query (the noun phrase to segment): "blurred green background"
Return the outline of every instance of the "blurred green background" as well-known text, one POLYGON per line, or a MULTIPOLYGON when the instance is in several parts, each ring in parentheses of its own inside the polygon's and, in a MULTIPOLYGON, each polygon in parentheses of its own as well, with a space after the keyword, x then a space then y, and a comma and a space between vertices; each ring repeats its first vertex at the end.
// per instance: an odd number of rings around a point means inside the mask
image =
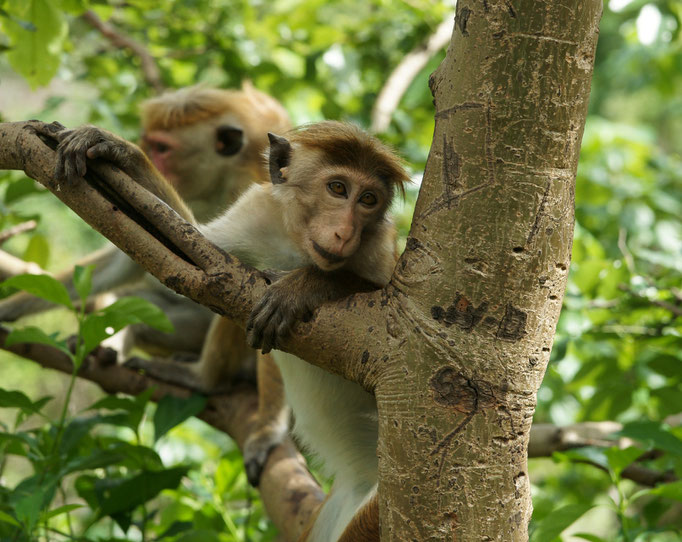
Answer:
MULTIPOLYGON (((682 430, 662 422, 682 409, 682 1, 613 0, 604 4, 588 119, 583 140, 576 190, 576 228, 569 282, 549 368, 539 395, 535 421, 564 425, 577 422, 612 420, 625 423, 640 449, 667 448, 644 465, 662 472, 682 474, 682 430)), ((82 0, 0 0, 0 121, 16 121, 34 118, 66 124, 94 123, 135 141, 138 133, 138 104, 156 93, 143 78, 139 56, 111 44, 81 16, 87 8, 145 46, 160 66, 164 87, 175 88, 201 82, 223 87, 237 87, 245 78, 283 102, 296 124, 323 119, 345 119, 369 128, 373 103, 390 73, 407 53, 426 41, 442 21, 454 15, 454 2, 367 0, 325 1, 137 0, 102 2, 82 0)), ((558 532, 538 540, 612 540, 665 542, 682 540, 682 489, 632 498, 640 487, 620 479, 600 450, 585 455, 610 466, 611 475, 568 454, 530 461, 535 527, 545 518, 559 526, 560 522, 552 513, 565 505, 589 505, 590 510, 557 539, 558 532)), ((164 492, 147 536, 151 539, 175 518, 188 518, 212 533, 196 540, 274 540, 274 533, 264 517, 256 493, 246 486, 239 455, 226 437, 191 419, 160 440, 155 447, 165 464, 190 463, 189 475, 179 489, 164 492)), ((2 248, 53 271, 69 267, 77 258, 102 245, 103 240, 49 194, 16 172, 0 172, 0 230, 34 217, 40 223, 35 231, 14 237, 2 248)), ((419 181, 433 132, 433 108, 427 80, 444 56, 444 50, 434 56, 411 83, 381 138, 395 145, 419 181)), ((67 379, 0 352, 2 387, 21 390, 33 398, 48 394, 56 397, 48 408, 57 413, 67 379)), ((133 527, 125 534, 111 522, 101 521, 87 532, 88 539, 143 539, 133 527)), ((49 331, 67 332, 74 326, 62 310, 30 318, 29 322, 49 331)), ((101 395, 95 387, 81 382, 69 408, 73 416, 101 395)), ((12 458, 2 472, 2 484, 11 489, 27 466, 12 458)), ((403 237, 409 227, 416 186, 396 211, 403 237)), ((0 410, 0 419, 9 424, 10 412, 0 410)))

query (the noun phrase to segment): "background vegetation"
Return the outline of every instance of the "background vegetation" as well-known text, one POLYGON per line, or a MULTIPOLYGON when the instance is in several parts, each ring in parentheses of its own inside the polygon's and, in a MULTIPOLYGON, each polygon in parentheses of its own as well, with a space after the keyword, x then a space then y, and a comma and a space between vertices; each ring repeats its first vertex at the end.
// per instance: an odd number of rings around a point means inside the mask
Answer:
MULTIPOLYGON (((682 486, 678 481, 651 490, 620 478, 624 466, 634 460, 675 478, 682 474, 682 429, 663 422, 682 408, 682 1, 611 0, 604 7, 591 100, 576 187, 576 228, 570 279, 550 364, 539 398, 535 421, 564 425, 576 422, 614 420, 625 424, 621 437, 632 439, 624 449, 584 448, 529 462, 535 508, 532 539, 538 542, 558 540, 682 541, 682 486)), ((143 45, 157 61, 163 86, 173 88, 201 82, 231 88, 247 78, 282 101, 297 124, 326 118, 351 120, 368 127, 375 98, 394 66, 453 13, 453 4, 418 0, 309 1, 167 0, 90 1, 86 0, 0 0, 0 117, 3 122, 36 118, 68 124, 95 123, 134 140, 138 134, 138 103, 156 92, 143 75, 139 56, 113 44, 81 16, 88 8, 143 45)), ((77 383, 65 408, 70 380, 1 352, 0 422, 0 539, 162 540, 274 540, 275 533, 264 517, 256 493, 247 487, 239 454, 227 438, 192 418, 166 431, 193 413, 202 403, 149 405, 146 397, 108 399, 87 383, 77 383)), ((8 241, 2 248, 53 271, 62 269, 104 242, 51 196, 19 174, 0 172, 0 230, 35 217, 39 227, 8 241)), ((382 137, 398 148, 419 180, 431 141, 434 113, 426 80, 445 53, 435 56, 414 80, 382 137)), ((84 317, 65 308, 21 322, 62 338, 75 330, 84 317)), ((416 187, 398 212, 403 235, 408 229, 416 187)), ((140 308, 139 318, 154 318, 140 308)))

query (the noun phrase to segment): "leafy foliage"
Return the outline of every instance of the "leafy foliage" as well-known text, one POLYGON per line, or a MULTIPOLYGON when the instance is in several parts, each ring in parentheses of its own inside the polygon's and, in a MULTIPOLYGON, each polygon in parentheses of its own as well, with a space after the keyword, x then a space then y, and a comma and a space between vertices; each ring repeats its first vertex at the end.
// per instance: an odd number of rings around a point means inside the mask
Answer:
MULTIPOLYGON (((58 419, 52 419, 43 411, 52 399, 46 396, 34 401, 21 391, 0 389, 0 408, 16 410, 15 422, 0 433, 0 469, 6 468, 8 457, 20 457, 31 466, 27 474, 12 487, 0 486, 0 539, 23 541, 60 537, 86 539, 106 525, 124 534, 137 529, 144 537, 152 533, 160 540, 199 539, 206 534, 201 519, 216 514, 217 506, 178 515, 186 517, 192 521, 177 521, 169 516, 159 520, 157 507, 161 495, 185 493, 182 483, 197 466, 187 462, 167 467, 158 452, 159 439, 171 429, 203 409, 206 401, 204 397, 194 396, 186 400, 167 397, 160 401, 153 414, 154 437, 148 446, 144 444, 144 417, 149 408, 151 390, 134 398, 110 396, 98 401, 76 416, 70 417, 67 412, 77 372, 87 354, 102 337, 93 335, 93 329, 118 328, 126 323, 142 322, 168 331, 170 325, 157 308, 140 299, 122 299, 118 307, 87 315, 61 296, 60 283, 48 276, 19 276, 5 281, 4 286, 18 287, 49 300, 61 302, 75 312, 80 329, 73 354, 63 339, 45 334, 37 328, 17 329, 8 336, 7 343, 36 342, 53 346, 68 355, 74 367, 65 401, 58 419), (36 416, 42 418, 42 425, 31 429, 22 429, 23 422, 36 416), (80 503, 68 502, 78 498, 80 503)), ((223 479, 230 478, 230 486, 222 484, 219 491, 228 494, 240 486, 234 483, 241 474, 238 461, 232 456, 229 466, 222 465, 223 479)), ((77 289, 83 300, 89 293, 91 269, 77 269, 74 275, 77 289)), ((227 523, 214 518, 210 522, 215 531, 226 530, 227 523)), ((235 522, 230 518, 231 531, 237 533, 235 522)), ((220 541, 222 536, 212 533, 209 538, 220 541)), ((253 532, 267 531, 267 528, 256 527, 253 532)))

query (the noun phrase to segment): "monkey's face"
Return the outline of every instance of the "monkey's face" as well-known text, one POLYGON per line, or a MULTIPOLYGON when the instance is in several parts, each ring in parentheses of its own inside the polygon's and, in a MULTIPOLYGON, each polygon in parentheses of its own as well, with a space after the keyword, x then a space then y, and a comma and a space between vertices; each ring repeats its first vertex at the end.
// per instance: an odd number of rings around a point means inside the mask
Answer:
POLYGON ((165 130, 152 130, 143 135, 142 147, 160 172, 173 184, 183 198, 188 199, 207 196, 221 183, 229 182, 237 173, 244 175, 245 171, 240 171, 243 161, 244 150, 247 144, 246 137, 238 120, 234 115, 228 114, 216 118, 165 130))
POLYGON ((363 232, 373 227, 383 219, 390 197, 387 189, 383 182, 364 173, 347 167, 327 167, 317 173, 305 191, 304 204, 308 214, 303 240, 303 245, 313 262, 323 270, 330 271, 342 267, 348 258, 356 252, 361 244, 363 232))

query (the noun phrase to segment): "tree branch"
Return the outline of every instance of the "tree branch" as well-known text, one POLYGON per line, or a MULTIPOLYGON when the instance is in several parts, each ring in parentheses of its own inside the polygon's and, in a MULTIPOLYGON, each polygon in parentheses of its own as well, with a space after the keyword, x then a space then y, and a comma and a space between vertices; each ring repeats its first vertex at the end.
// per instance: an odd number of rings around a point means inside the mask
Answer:
POLYGON ((11 238, 19 234, 33 230, 37 227, 37 222, 34 220, 29 220, 24 222, 7 229, 0 232, 0 244, 4 243, 11 238))
MULTIPOLYGON (((208 241, 191 225, 178 216, 175 212, 112 165, 101 161, 89 161, 87 177, 68 182, 58 182, 53 177, 56 155, 52 147, 40 139, 33 128, 38 121, 0 124, 0 169, 18 169, 45 186, 89 224, 115 244, 165 285, 243 326, 255 301, 261 298, 268 281, 262 273, 243 264, 208 241)), ((387 295, 385 289, 365 294, 357 294, 339 302, 326 304, 317 311, 312 321, 298 324, 289 340, 280 348, 329 371, 359 383, 371 391, 376 383, 376 361, 389 353, 385 332, 376 331, 363 342, 347 340, 357 329, 367 329, 378 321, 387 321, 387 307, 381 301, 387 295)))
POLYGON ((25 261, 10 254, 0 249, 0 281, 19 274, 29 273, 32 274, 42 274, 46 273, 39 265, 33 262, 25 261))
POLYGON ((454 23, 454 18, 451 13, 436 29, 429 38, 407 54, 391 73, 379 93, 372 109, 370 130, 374 133, 381 133, 388 128, 393 114, 405 93, 414 79, 436 53, 442 50, 449 42, 452 35, 454 23))
MULTIPOLYGON (((302 527, 323 499, 324 495, 305 467, 305 461, 288 440, 271 453, 262 476, 260 490, 269 515, 288 540, 297 540, 302 527)), ((153 386, 155 390, 153 400, 157 401, 165 395, 187 397, 192 393, 191 389, 157 380, 116 364, 117 354, 111 348, 99 348, 89 355, 79 373, 79 377, 97 383, 107 394, 122 393, 136 395, 153 386)), ((619 443, 611 437, 622 428, 622 424, 610 421, 578 423, 563 427, 552 424, 533 424, 530 431, 529 458, 550 457, 555 452, 589 446, 610 447, 619 443)), ((233 438, 241 449, 252 427, 257 407, 257 396, 253 389, 241 388, 230 393, 211 396, 205 410, 197 417, 233 438)), ((9 330, 0 326, 0 348, 34 361, 46 368, 57 370, 70 375, 73 369, 69 358, 58 350, 40 344, 19 344, 8 347, 4 345, 9 330)), ((676 481, 677 477, 671 472, 661 472, 633 463, 623 471, 622 476, 643 485, 652 487, 658 484, 676 481)), ((665 422, 674 425, 682 424, 682 415, 668 417, 665 422)), ((585 460, 589 464, 604 470, 603 466, 585 460)))
MULTIPOLYGON (((298 539, 309 519, 324 499, 324 494, 307 469, 305 461, 289 438, 270 453, 262 475, 259 490, 267 513, 287 541, 294 541, 298 539)), ((125 393, 134 396, 150 388, 154 388, 153 400, 157 401, 165 395, 189 397, 193 391, 182 387, 162 382, 136 372, 116 363, 117 355, 112 349, 100 347, 88 356, 78 373, 79 377, 96 383, 107 393, 125 393)), ((252 388, 243 387, 226 394, 208 396, 207 407, 197 416, 210 425, 232 437, 241 450, 253 427, 258 406, 257 392, 252 388)), ((37 344, 16 344, 6 348, 5 341, 10 331, 0 325, 0 348, 34 361, 44 367, 72 375, 72 361, 62 352, 49 346, 37 344)))
POLYGON ((119 32, 111 25, 103 21, 92 11, 88 10, 83 14, 83 18, 92 26, 96 29, 116 47, 129 49, 133 53, 139 57, 141 62, 141 69, 144 77, 147 82, 157 93, 161 93, 165 88, 162 79, 161 73, 154 58, 148 51, 145 46, 133 39, 119 32))

